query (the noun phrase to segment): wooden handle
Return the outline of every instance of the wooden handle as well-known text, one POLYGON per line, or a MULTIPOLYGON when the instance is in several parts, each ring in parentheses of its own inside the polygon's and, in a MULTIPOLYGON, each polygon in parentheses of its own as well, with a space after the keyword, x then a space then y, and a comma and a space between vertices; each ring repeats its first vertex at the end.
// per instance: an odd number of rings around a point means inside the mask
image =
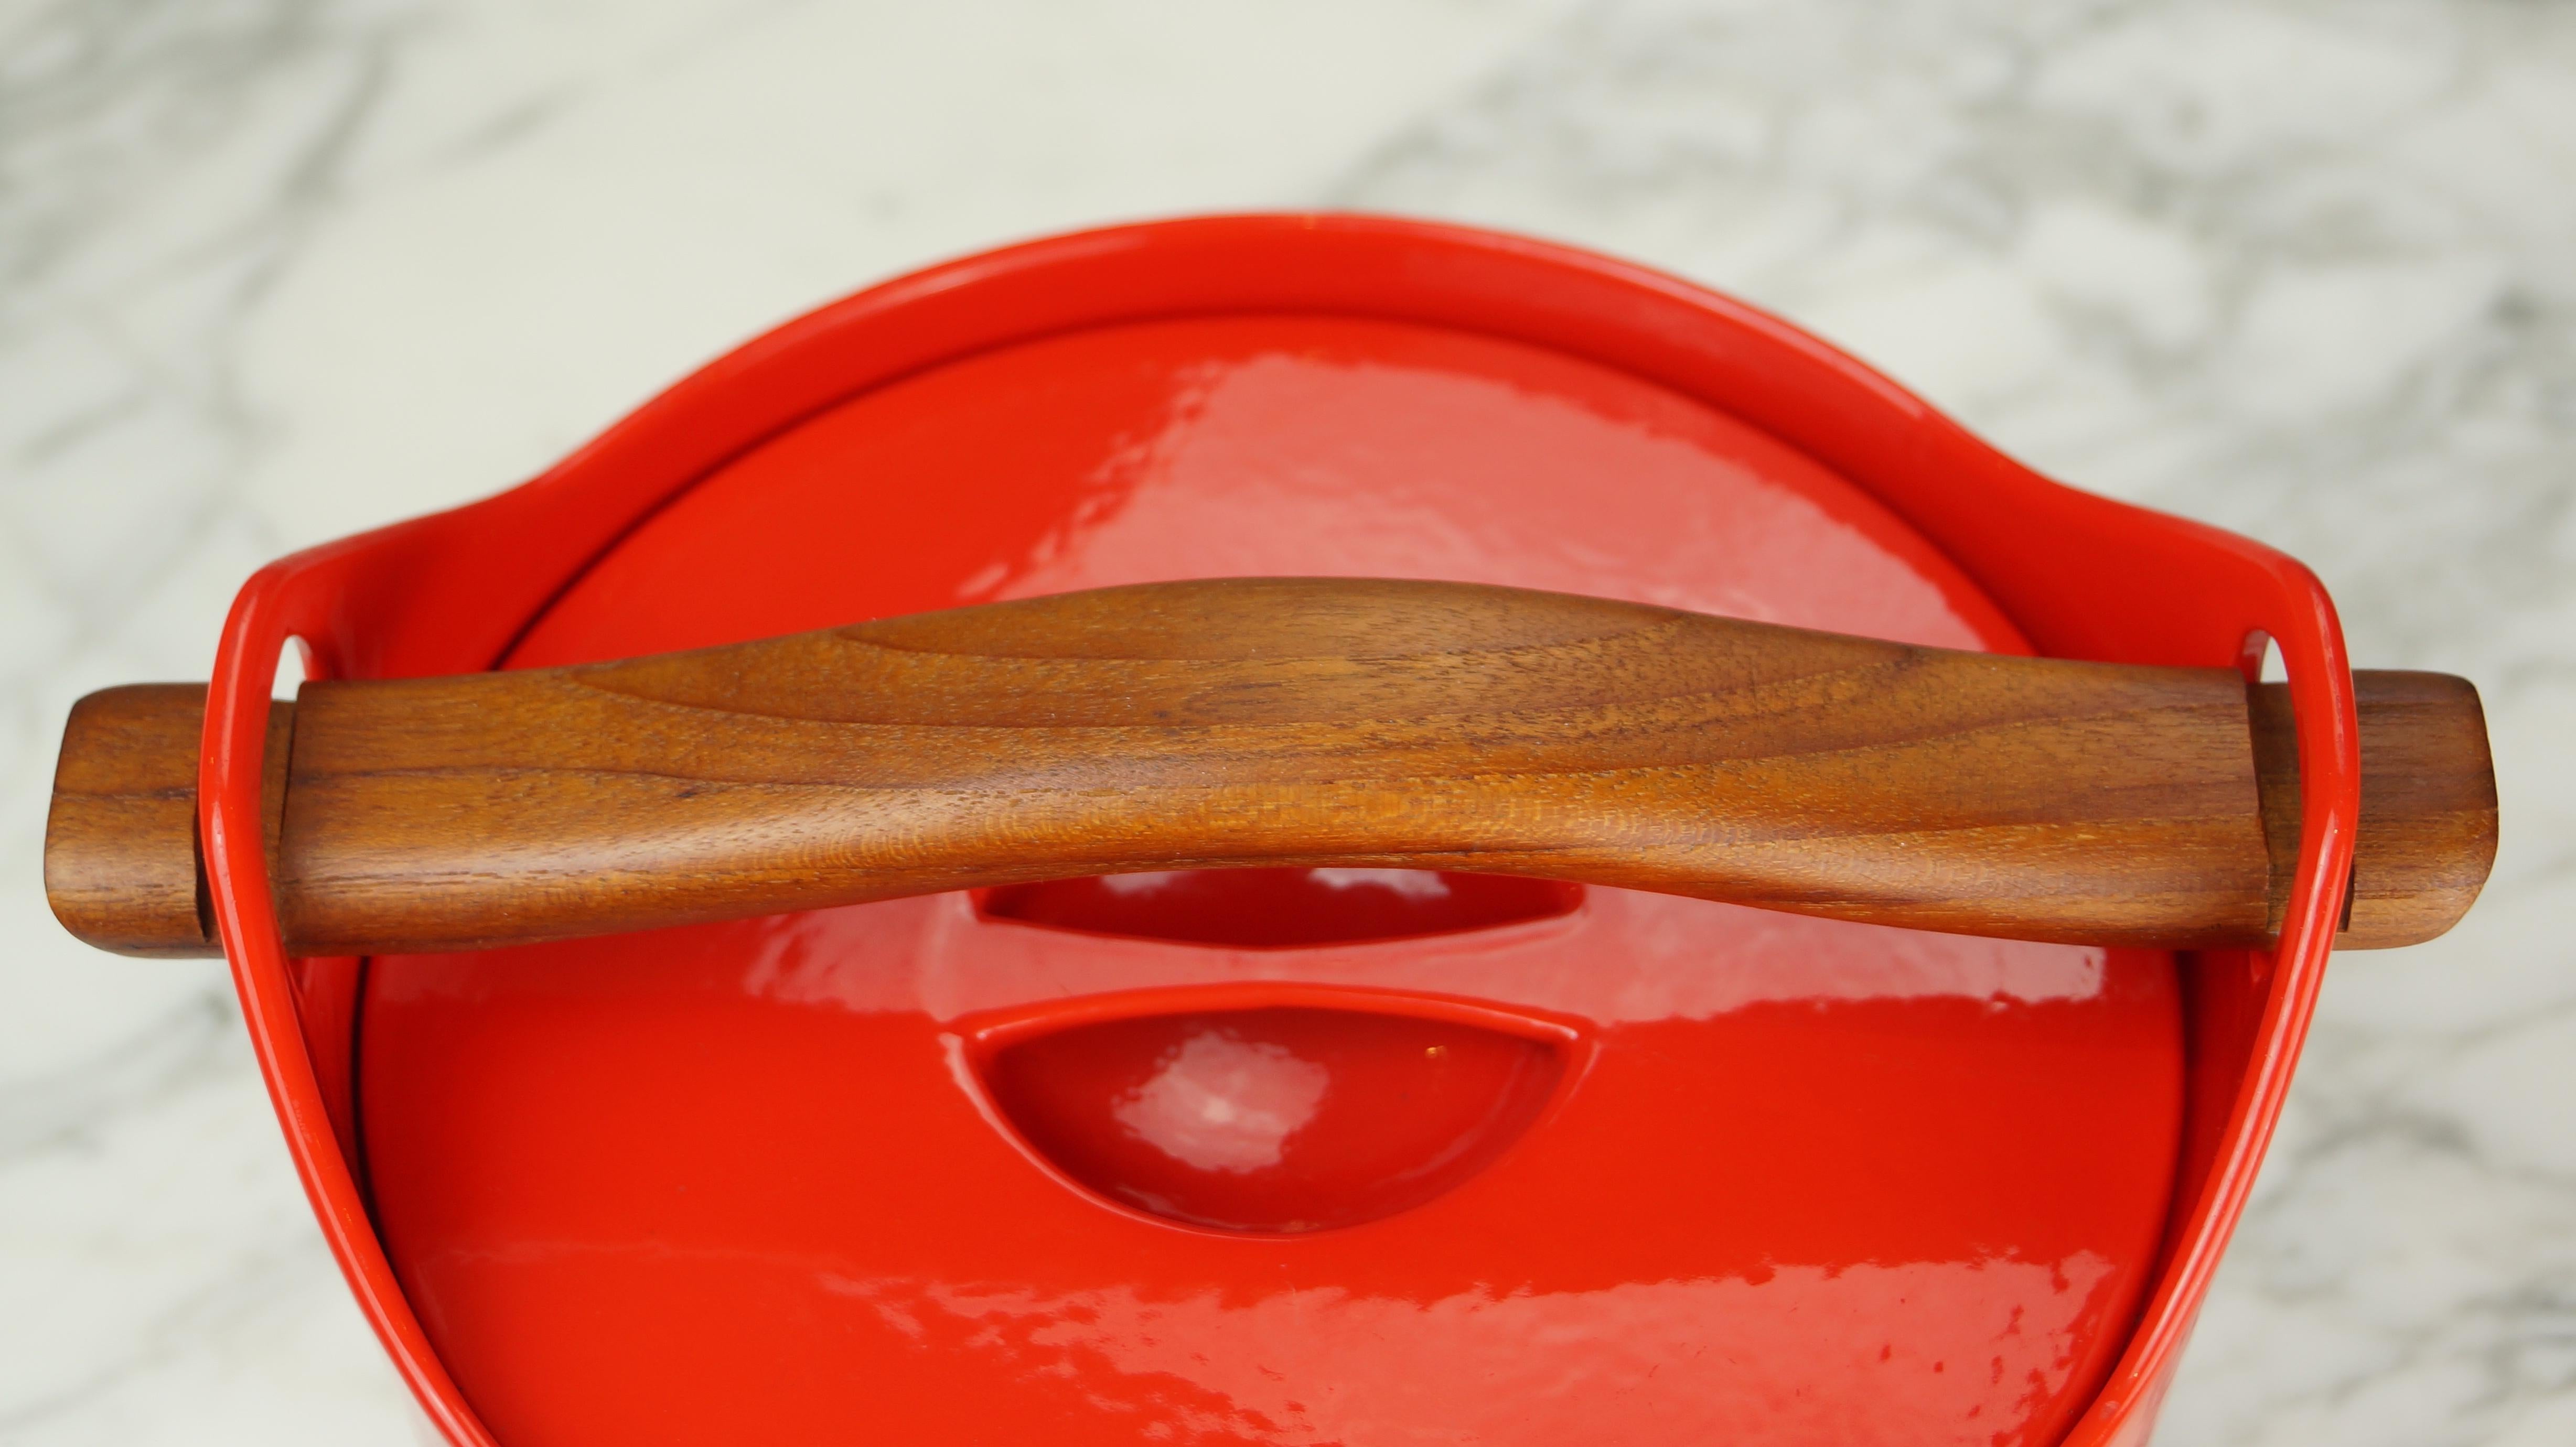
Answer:
MULTIPOLYGON (((2046 940, 2181 947, 2261 944, 2277 931, 2297 842, 2297 782, 2286 695, 2223 670, 2126 666, 1936 650, 1563 595, 1427 582, 1243 579, 1104 590, 894 619, 736 646, 579 667, 406 680, 308 683, 270 736, 273 888, 291 952, 333 954, 479 948, 1079 874, 1264 865, 1430 867, 1574 879, 1908 927, 2046 940)), ((81 701, 68 727, 47 845, 47 886, 58 916, 81 938, 124 953, 209 953, 192 795, 202 687, 113 689, 81 701)), ((2441 933, 2469 907, 2493 860, 2496 797, 2476 692, 2446 675, 2360 673, 2364 808, 2346 945, 2406 944, 2441 933)))

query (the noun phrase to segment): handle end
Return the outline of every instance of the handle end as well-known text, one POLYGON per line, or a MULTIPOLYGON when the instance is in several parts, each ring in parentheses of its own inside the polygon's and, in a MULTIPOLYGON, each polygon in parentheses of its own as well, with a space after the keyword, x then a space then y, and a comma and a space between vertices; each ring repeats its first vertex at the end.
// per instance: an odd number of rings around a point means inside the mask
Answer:
MULTIPOLYGON (((201 684, 142 684, 103 689, 76 702, 67 721, 49 814, 44 854, 45 887, 50 907, 69 933, 98 948, 130 957, 219 957, 198 843, 197 771, 208 688, 201 684)), ((282 803, 283 767, 293 705, 281 702, 273 707, 268 742, 271 834, 282 803)))
MULTIPOLYGON (((2468 679, 2430 672, 2358 670, 2353 673, 2362 770, 2361 809, 2345 918, 2336 942, 2339 949, 2395 948, 2427 941, 2448 931, 2471 908, 2491 870, 2497 846, 2498 804, 2491 756, 2480 699, 2468 679)), ((2269 684, 2249 688, 2249 705, 2272 871, 2276 928, 2301 839, 2295 732, 2287 685, 2269 684)))
POLYGON ((2421 943, 2449 931, 2471 907, 2491 872, 2498 844, 2498 801, 2489 742, 2479 695, 2469 680, 2435 672, 2357 671, 2354 676, 2359 718, 2363 790, 2348 917, 2337 944, 2342 948, 2387 948, 2421 943))
POLYGON ((199 858, 196 811, 197 766, 207 690, 202 685, 146 684, 105 689, 78 700, 67 721, 46 833, 44 869, 47 898, 59 922, 85 943, 120 954, 153 957, 216 955, 199 858))

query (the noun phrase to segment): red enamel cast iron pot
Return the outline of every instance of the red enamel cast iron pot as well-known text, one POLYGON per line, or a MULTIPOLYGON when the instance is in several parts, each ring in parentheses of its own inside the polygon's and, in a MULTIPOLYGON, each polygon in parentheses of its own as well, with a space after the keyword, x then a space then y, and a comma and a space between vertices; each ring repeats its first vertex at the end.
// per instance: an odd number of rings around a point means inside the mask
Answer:
POLYGON ((206 728, 201 797, 213 907, 268 1083, 317 1213, 366 1312, 427 1412, 457 1444, 825 1443, 2139 1443, 2271 1133, 2324 965, 2358 802, 2354 709, 2334 611, 2308 571, 2251 541, 2062 488, 2010 461, 1864 366, 1748 306, 1637 267, 1511 236, 1358 216, 1260 216, 1123 227, 1007 248, 879 286, 777 329, 690 377, 533 482, 484 502, 292 556, 251 579, 226 626, 206 728), (388 677, 568 663, 728 642, 965 603, 1156 579, 1259 574, 1415 576, 1550 588, 1947 646, 2160 664, 2240 664, 2277 642, 2296 701, 2306 817, 2296 891, 2277 951, 2168 955, 1939 936, 1552 882, 1370 869, 1118 876, 453 957, 284 958, 259 848, 262 722, 281 645, 301 637, 327 677, 388 677))

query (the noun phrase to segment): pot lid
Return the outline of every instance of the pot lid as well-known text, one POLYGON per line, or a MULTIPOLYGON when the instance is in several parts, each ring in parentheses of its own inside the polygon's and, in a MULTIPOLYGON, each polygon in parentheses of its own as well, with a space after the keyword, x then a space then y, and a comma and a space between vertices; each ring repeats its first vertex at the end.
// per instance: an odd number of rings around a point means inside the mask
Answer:
MULTIPOLYGON (((844 1440, 1253 1443, 2051 1441, 2082 1411, 2117 1355, 2153 1268, 2173 1183, 2183 1100, 2182 1014, 2170 956, 1919 934, 1606 889, 1402 870, 1119 875, 485 954, 374 960, 363 993, 358 1090, 368 1184, 389 1255, 442 1360, 503 1443, 844 1440)), ((509 660, 530 667, 721 643, 966 603, 1165 578, 1282 574, 1432 577, 1584 593, 1945 646, 2025 651, 2015 627, 1959 568, 1856 485, 1721 409, 1590 361, 1466 331, 1357 317, 1243 313, 1097 326, 965 356, 849 397, 740 453, 630 532, 532 621, 509 660)))

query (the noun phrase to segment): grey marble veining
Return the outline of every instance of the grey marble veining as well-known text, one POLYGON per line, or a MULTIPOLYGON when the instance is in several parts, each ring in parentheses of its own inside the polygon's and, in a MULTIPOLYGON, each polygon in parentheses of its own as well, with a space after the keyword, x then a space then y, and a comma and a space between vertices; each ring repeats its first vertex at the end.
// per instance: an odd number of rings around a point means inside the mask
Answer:
POLYGON ((509 485, 731 341, 868 279, 1011 237, 1132 215, 1251 206, 1351 205, 1496 223, 1641 258, 1750 297, 1842 341, 2051 474, 2262 537, 2311 562, 2335 591, 2359 662, 2463 671, 2486 691, 2508 813, 2496 880, 2466 926, 2430 947, 2337 960, 2280 1138, 2196 1338, 2158 1440, 2178 1444, 2556 1444, 2576 1440, 2576 957, 2563 936, 2576 883, 2576 258, 2576 7, 2533 3, 1523 4, 1396 0, 1271 11, 1173 5, 656 3, 0 3, 0 1006, 0 1442, 409 1442, 409 1411, 310 1225, 216 966, 116 961, 71 944, 43 911, 36 856, 56 731, 71 697, 114 680, 202 676, 229 592, 267 556, 509 485))

